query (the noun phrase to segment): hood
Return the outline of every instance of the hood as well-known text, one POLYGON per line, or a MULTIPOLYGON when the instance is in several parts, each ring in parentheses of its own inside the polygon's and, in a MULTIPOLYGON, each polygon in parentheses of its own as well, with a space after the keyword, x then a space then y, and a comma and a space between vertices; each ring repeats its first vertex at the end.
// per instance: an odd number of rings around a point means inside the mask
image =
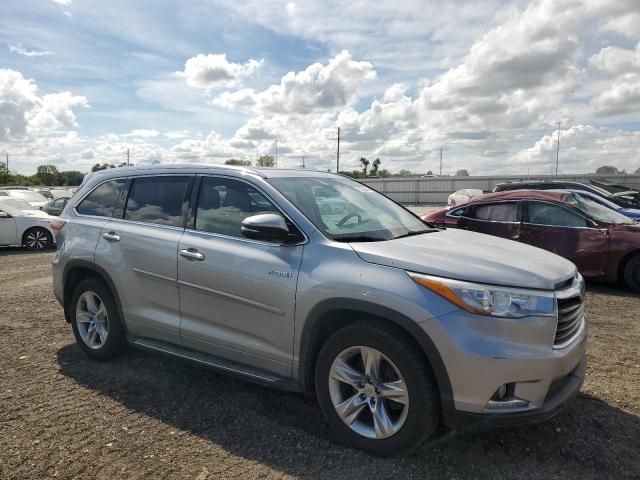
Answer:
POLYGON ((557 255, 538 248, 493 236, 456 229, 449 229, 390 241, 353 243, 349 244, 363 260, 371 263, 399 268, 414 272, 473 282, 514 287, 531 288, 552 290, 559 283, 575 275, 577 269, 573 263, 557 255))
POLYGON ((26 217, 36 217, 46 219, 48 219, 55 218, 41 210, 24 210, 21 212, 21 216, 26 217))
POLYGON ((633 218, 640 218, 640 209, 627 208, 623 208, 618 211, 628 217, 633 218))

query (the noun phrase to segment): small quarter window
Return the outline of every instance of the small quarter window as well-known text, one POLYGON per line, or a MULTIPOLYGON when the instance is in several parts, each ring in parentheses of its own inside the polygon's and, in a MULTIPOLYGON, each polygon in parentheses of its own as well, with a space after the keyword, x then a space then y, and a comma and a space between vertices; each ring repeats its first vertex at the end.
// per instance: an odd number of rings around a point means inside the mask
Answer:
POLYGON ((76 208, 77 212, 82 215, 86 215, 110 217, 112 216, 121 191, 125 183, 125 179, 118 179, 103 183, 94 189, 76 208))

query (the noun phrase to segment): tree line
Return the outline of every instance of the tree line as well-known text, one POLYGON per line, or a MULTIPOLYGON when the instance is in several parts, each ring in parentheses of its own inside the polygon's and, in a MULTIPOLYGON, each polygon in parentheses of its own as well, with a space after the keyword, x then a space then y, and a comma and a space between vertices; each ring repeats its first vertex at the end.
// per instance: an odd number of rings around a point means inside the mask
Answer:
POLYGON ((59 171, 55 165, 48 164, 38 166, 35 174, 31 175, 24 175, 9 172, 4 162, 0 162, 0 185, 42 186, 77 186, 81 184, 85 174, 77 170, 59 171))

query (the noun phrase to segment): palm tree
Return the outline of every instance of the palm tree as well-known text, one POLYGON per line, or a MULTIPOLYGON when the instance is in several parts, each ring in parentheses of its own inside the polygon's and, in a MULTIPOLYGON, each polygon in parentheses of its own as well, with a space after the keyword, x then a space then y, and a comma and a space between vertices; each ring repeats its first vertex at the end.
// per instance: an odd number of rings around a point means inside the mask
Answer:
POLYGON ((363 167, 363 170, 364 176, 367 176, 367 170, 370 163, 365 157, 361 157, 360 162, 363 167))
POLYGON ((373 162, 371 171, 371 175, 376 175, 378 172, 381 162, 379 158, 375 158, 377 159, 373 162))

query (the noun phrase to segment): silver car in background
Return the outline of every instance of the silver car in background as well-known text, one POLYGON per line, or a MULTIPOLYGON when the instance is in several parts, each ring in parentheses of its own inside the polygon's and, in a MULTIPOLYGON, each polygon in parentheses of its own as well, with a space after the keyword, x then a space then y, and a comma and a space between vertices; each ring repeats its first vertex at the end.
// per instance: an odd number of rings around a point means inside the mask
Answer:
POLYGON ((347 177, 320 172, 197 165, 175 165, 106 170, 91 174, 54 223, 58 246, 53 262, 54 290, 80 347, 92 358, 105 359, 115 356, 125 344, 186 359, 273 387, 315 395, 327 422, 347 444, 384 456, 409 451, 439 431, 440 425, 457 428, 476 424, 513 425, 548 419, 564 408, 580 388, 584 376, 587 327, 584 312, 584 283, 573 264, 559 256, 516 242, 464 231, 434 228, 383 195, 347 177))

